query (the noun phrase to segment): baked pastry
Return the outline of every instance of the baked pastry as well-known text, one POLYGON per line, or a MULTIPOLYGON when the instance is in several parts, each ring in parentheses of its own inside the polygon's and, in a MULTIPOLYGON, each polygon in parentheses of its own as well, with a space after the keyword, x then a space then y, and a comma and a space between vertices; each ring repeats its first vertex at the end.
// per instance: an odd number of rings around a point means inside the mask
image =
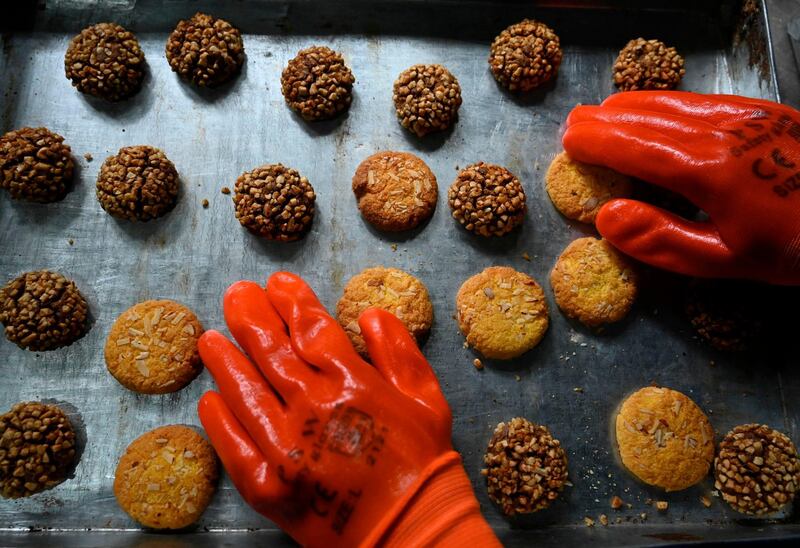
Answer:
POLYGON ((680 392, 663 387, 649 386, 635 392, 622 403, 615 421, 616 438, 622 463, 628 471, 645 483, 670 491, 683 490, 697 483, 707 476, 714 456, 714 436, 713 429, 706 415, 692 400, 680 392))
POLYGON ((188 526, 198 520, 210 502, 215 491, 219 473, 217 457, 211 445, 193 429, 178 424, 157 428, 142 435, 130 444, 120 459, 116 469, 113 490, 118 503, 125 512, 143 526, 156 529, 180 529, 188 526))
POLYGON ((352 89, 355 79, 340 53, 323 46, 314 46, 300 51, 287 65, 281 76, 281 90, 287 104, 307 121, 314 121, 332 118, 349 108, 352 100, 352 89))
POLYGON ((180 21, 169 37, 165 49, 166 57, 171 68, 182 78, 200 87, 214 87, 225 83, 238 73, 245 59, 243 42, 239 30, 226 21, 209 15, 197 12, 191 19, 180 21))
POLYGON ((71 344, 82 337, 88 329, 88 304, 74 282, 57 273, 43 270, 27 272, 10 281, 0 289, 0 322, 4 325, 6 338, 24 349, 35 351, 53 350, 71 344))
POLYGON ((628 42, 620 52, 613 66, 613 77, 615 85, 622 91, 649 90, 671 90, 677 87, 685 73, 683 58, 679 55, 674 47, 668 47, 662 41, 651 39, 638 38, 628 42))
POLYGON ((592 327, 619 321, 627 315, 631 308, 638 292, 638 277, 629 262, 606 241, 592 237, 584 237, 571 242, 558 258, 550 276, 550 280, 556 302, 564 314, 592 327))
POLYGON ((796 491, 800 485, 800 463, 796 447, 788 437, 766 425, 748 424, 738 426, 728 433, 720 443, 718 453, 714 461, 715 487, 723 498, 735 511, 750 515, 763 515, 778 511, 793 501, 796 491))
POLYGON ((546 426, 538 425, 519 417, 498 424, 490 440, 484 459, 486 467, 481 472, 486 478, 489 497, 508 516, 531 513, 546 509, 561 493, 568 479, 568 459, 559 441, 554 438, 546 426))
POLYGON ((693 328, 699 337, 716 349, 724 351, 743 351, 754 345, 763 331, 765 315, 767 311, 764 305, 764 292, 755 288, 740 280, 706 280, 694 279, 688 285, 685 303, 685 311, 693 328))
POLYGON ((235 184, 234 202, 236 216, 240 223, 252 233, 268 240, 293 241, 302 238, 310 228, 314 217, 316 195, 309 181, 295 170, 279 164, 267 164, 240 175, 235 184))
POLYGON ((632 192, 632 182, 629 177, 605 167, 586 164, 571 159, 564 151, 554 158, 548 169, 546 176, 546 190, 555 207, 567 218, 585 223, 593 223, 601 207, 611 199, 629 197, 632 192))
POLYGON ((402 71, 393 85, 393 99, 398 119, 403 127, 421 137, 433 132, 445 130, 455 123, 458 111, 462 102, 460 86, 457 79, 443 65, 433 64, 419 64, 402 71))
POLYGON ((162 216, 174 208, 179 192, 179 181, 178 174, 173 164, 159 148, 143 145, 122 147, 116 155, 108 157, 101 167, 96 184, 96 196, 104 210, 112 216, 133 221, 148 221, 162 216))
POLYGON ((137 93, 141 87, 145 70, 145 57, 137 39, 132 33, 116 23, 98 23, 84 29, 70 41, 65 57, 64 63, 66 76, 80 92, 110 101, 118 101, 129 97, 137 93))
POLYGON ((522 185, 517 177, 507 169, 497 165, 478 162, 463 169, 448 190, 448 200, 454 218, 469 231, 485 237, 504 235, 523 223, 526 210, 526 196, 522 185))
POLYGON ((58 406, 36 402, 22 402, 14 405, 10 411, 0 415, 0 495, 5 498, 15 498, 26 497, 53 487, 63 482, 74 466, 76 456, 75 433, 69 419, 58 406))
POLYGON ((418 343, 430 330, 433 320, 433 309, 427 289, 419 279, 399 269, 380 267, 373 267, 364 270, 349 280, 336 307, 337 318, 350 338, 354 347, 362 356, 367 357, 368 353, 358 322, 361 313, 368 308, 379 308, 390 312, 400 319, 418 343))
POLYGON ((359 165, 352 180, 352 187, 362 215, 366 220, 379 229, 389 231, 402 231, 412 229, 431 217, 435 209, 438 196, 438 188, 435 175, 421 159, 412 154, 401 152, 383 151, 370 156, 359 165))
POLYGON ((148 394, 160 394, 174 392, 181 389, 191 382, 202 370, 197 344, 204 329, 192 311, 183 305, 169 300, 148 300, 136 304, 121 314, 114 323, 107 338, 104 351, 107 368, 114 378, 127 388, 136 392, 148 394))
POLYGON ((64 138, 43 127, 37 128, 24 127, 4 134, 0 139, 0 188, 6 189, 11 197, 15 199, 46 203, 60 200, 65 196, 72 181, 74 165, 70 147, 64 143, 64 138))
POLYGON ((512 92, 527 92, 541 86, 556 76, 563 56, 559 38, 552 29, 543 23, 535 20, 526 19, 503 30, 494 40, 490 48, 489 64, 493 75, 498 82, 512 92))
POLYGON ((467 344, 488 358, 501 359, 512 359, 535 347, 542 339, 549 325, 548 308, 543 291, 534 279, 509 267, 490 267, 464 281, 456 296, 457 321, 460 329, 465 336, 467 344))

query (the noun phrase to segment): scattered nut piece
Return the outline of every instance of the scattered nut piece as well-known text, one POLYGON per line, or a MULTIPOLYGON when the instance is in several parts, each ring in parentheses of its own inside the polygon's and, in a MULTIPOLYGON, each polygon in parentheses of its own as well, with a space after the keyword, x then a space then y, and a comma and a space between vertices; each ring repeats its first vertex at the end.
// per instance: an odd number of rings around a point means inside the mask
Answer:
POLYGON ((231 192, 230 188, 226 186, 224 186, 223 188, 222 186, 221 192, 222 194, 229 195, 231 192))
POLYGON ((706 508, 710 507, 712 503, 711 499, 707 496, 704 495, 700 497, 701 504, 702 503, 706 508))
POLYGON ((588 517, 584 517, 584 520, 583 520, 586 527, 592 527, 595 525, 595 521, 592 518, 588 517))
POLYGON ((480 359, 477 358, 473 360, 473 364, 476 369, 481 370, 485 367, 484 366, 480 359))
POLYGON ((598 519, 602 526, 608 526, 608 519, 607 515, 603 514, 601 514, 598 519))
POLYGON ((209 200, 207 199, 203 199, 201 203, 202 207, 204 208, 208 208, 209 206, 209 200))
POLYGON ((621 508, 622 507, 624 503, 622 499, 618 496, 615 495, 611 500, 610 504, 612 508, 613 509, 617 510, 621 508))
POLYGON ((669 505, 668 501, 656 501, 656 507, 658 511, 665 511, 667 510, 669 505))

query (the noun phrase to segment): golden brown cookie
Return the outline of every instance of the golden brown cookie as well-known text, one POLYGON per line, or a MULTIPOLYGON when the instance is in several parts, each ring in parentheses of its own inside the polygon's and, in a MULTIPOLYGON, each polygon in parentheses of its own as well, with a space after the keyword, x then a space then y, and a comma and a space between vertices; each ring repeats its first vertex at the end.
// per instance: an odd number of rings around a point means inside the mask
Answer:
POLYGON ((561 310, 570 318, 574 318, 591 327, 619 321, 629 312, 637 293, 637 277, 630 263, 606 241, 590 237, 584 237, 576 240, 569 244, 559 257, 550 275, 550 279, 556 302, 561 310))
POLYGON ((686 489, 702 480, 708 474, 714 455, 714 432, 708 418, 698 406, 684 394, 667 388, 650 386, 638 390, 623 402, 616 418, 616 439, 623 464, 631 473, 644 482, 671 491, 686 489))
POLYGON ((414 276, 395 268, 373 267, 364 270, 350 279, 344 288, 344 292, 337 304, 336 312, 338 321, 344 328, 357 351, 363 356, 367 356, 367 349, 358 324, 358 319, 361 313, 368 308, 379 308, 392 313, 402 321, 409 331, 418 341, 430 330, 433 319, 433 309, 426 286, 414 276))
POLYGON ((632 191, 632 182, 629 177, 605 167, 586 164, 571 159, 564 151, 555 157, 546 174, 546 190, 555 207, 566 217, 584 223, 593 223, 601 206, 613 198, 629 197, 632 191))
POLYGON ((389 231, 402 231, 414 228, 431 216, 435 210, 438 194, 438 190, 436 177, 425 163, 415 155, 403 152, 383 151, 370 156, 359 165, 352 180, 352 188, 358 202, 358 206, 365 219, 379 229, 389 231))
POLYGON ((216 455, 211 445, 193 429, 178 425, 158 427, 144 434, 132 442, 120 459, 116 469, 114 485, 114 493, 121 508, 134 519, 146 527, 161 529, 180 529, 197 521, 208 505, 215 491, 219 472, 216 455))
POLYGON ((194 379, 203 370, 196 343, 203 331, 202 326, 192 311, 177 302, 166 300, 150 300, 138 303, 121 314, 112 327, 105 345, 105 359, 109 372, 126 388, 140 393, 155 394, 174 392, 181 389, 194 379))
POLYGON ((534 279, 509 267, 490 267, 465 281, 457 293, 456 303, 458 324, 468 344, 487 358, 510 359, 520 355, 536 346, 544 336, 549 324, 547 303, 542 289, 534 279))

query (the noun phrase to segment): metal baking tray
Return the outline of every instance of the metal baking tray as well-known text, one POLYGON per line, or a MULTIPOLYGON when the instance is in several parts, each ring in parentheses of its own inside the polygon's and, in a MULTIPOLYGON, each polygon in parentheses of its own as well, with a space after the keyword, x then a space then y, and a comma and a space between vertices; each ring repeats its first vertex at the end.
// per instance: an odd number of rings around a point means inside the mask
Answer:
MULTIPOLYGON (((54 489, 24 500, 0 500, 0 545, 177 546, 290 544, 289 538, 244 504, 226 476, 198 525, 177 535, 144 532, 116 505, 111 487, 117 459, 131 440, 151 428, 172 423, 198 424, 195 403, 214 384, 206 371, 187 388, 173 395, 141 396, 124 389, 105 370, 102 348, 112 322, 127 306, 147 298, 171 298, 190 305, 206 327, 225 328, 219 303, 226 286, 239 279, 265 280, 274 270, 287 269, 303 275, 332 309, 348 278, 367 266, 382 264, 402 268, 421 278, 430 290, 437 320, 423 349, 440 379, 454 416, 454 445, 461 453, 487 519, 506 545, 644 544, 800 537, 800 524, 790 512, 772 521, 742 519, 717 498, 708 510, 697 499, 713 489, 711 478, 684 492, 666 495, 636 482, 615 459, 609 423, 616 404, 629 392, 653 381, 685 392, 707 411, 720 437, 737 423, 766 422, 798 440, 800 381, 788 335, 754 353, 722 354, 697 341, 681 309, 683 278, 646 270, 642 296, 627 320, 599 335, 563 318, 554 304, 547 277, 556 257, 570 241, 593 230, 564 220, 551 205, 542 186, 546 167, 560 148, 560 125, 575 103, 597 103, 615 91, 609 72, 617 51, 632 37, 657 37, 677 46, 687 60, 682 89, 778 99, 764 3, 719 1, 496 2, 441 0, 261 1, 217 2, 180 0, 41 0, 3 9, 0 67, 0 132, 23 126, 46 126, 67 138, 77 164, 75 189, 61 202, 49 205, 18 203, 0 194, 0 278, 4 281, 26 270, 50 268, 73 278, 90 302, 94 322, 88 335, 69 347, 45 353, 28 352, 0 339, 0 410, 20 400, 55 400, 70 410, 82 431, 84 447, 73 478, 54 489), (537 348, 511 363, 490 362, 478 372, 453 319, 455 293, 464 279, 490 265, 510 265, 535 277, 545 289, 551 310, 551 329, 537 348), (518 415, 547 424, 569 453, 571 486, 550 509, 525 519, 506 521, 488 499, 480 472, 485 446, 496 423, 518 415), (378 233, 361 219, 349 185, 359 161, 380 149, 409 150, 421 156, 437 175, 440 191, 438 210, 426 227, 401 236, 378 233), (235 220, 230 197, 219 193, 242 172, 267 162, 283 162, 307 176, 318 193, 317 217, 306 239, 290 244, 264 242, 247 233, 235 220), (151 144, 164 149, 181 174, 182 192, 178 206, 163 219, 142 224, 115 221, 100 208, 93 193, 96 175, 105 157, 130 144, 151 144), (129 101, 110 105, 79 94, 63 76, 63 58, 69 39, 88 23, 116 20, 137 34, 149 66, 142 91, 129 101), (529 197, 529 213, 522 229, 504 238, 487 240, 469 235, 450 217, 445 195, 459 168, 480 160, 502 164, 519 176, 529 197), (172 74, 163 54, 166 37, 177 21, 200 10, 225 18, 243 30, 247 58, 241 75, 218 90, 196 90, 172 74), (343 52, 357 79, 350 112, 330 122, 307 124, 285 106, 278 84, 281 70, 298 49, 320 42, 343 52), (565 53, 557 80, 545 89, 519 98, 496 86, 486 62, 490 41, 502 28, 525 17, 543 19, 560 34, 565 53), (390 100, 395 75, 412 63, 442 62, 460 79, 464 103, 453 131, 419 140, 398 126, 390 100), (582 518, 608 514, 610 526, 585 527, 582 518), (619 495, 633 506, 616 513, 608 507, 611 496, 619 495), (659 514, 645 500, 669 500, 669 511, 659 514)), ((795 292, 745 285, 748 291, 778 292, 784 304, 795 292)))

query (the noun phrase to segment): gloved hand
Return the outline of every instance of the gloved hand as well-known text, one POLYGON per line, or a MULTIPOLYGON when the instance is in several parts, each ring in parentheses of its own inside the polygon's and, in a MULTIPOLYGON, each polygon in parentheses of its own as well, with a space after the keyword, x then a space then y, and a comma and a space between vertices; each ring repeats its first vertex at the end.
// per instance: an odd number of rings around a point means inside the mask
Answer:
POLYGON ((562 143, 568 155, 581 162, 604 166, 681 193, 710 215, 708 222, 693 222, 640 202, 622 199, 612 200, 602 207, 595 222, 600 233, 617 248, 639 260, 664 269, 695 276, 748 278, 781 284, 800 284, 800 111, 769 101, 726 95, 705 95, 686 92, 659 92, 637 91, 612 95, 599 106, 578 106, 570 113, 562 143))
POLYGON ((235 282, 224 295, 224 313, 227 325, 244 353, 217 331, 205 331, 199 342, 200 355, 219 387, 219 392, 208 391, 200 400, 198 410, 202 424, 239 492, 253 508, 279 525, 298 542, 307 546, 438 545, 498 546, 497 540, 483 518, 458 454, 451 447, 452 415, 434 374, 403 324, 390 313, 374 309, 364 312, 358 321, 374 366, 362 360, 337 322, 328 314, 308 285, 296 275, 281 272, 271 276, 265 289, 250 281, 235 282))

